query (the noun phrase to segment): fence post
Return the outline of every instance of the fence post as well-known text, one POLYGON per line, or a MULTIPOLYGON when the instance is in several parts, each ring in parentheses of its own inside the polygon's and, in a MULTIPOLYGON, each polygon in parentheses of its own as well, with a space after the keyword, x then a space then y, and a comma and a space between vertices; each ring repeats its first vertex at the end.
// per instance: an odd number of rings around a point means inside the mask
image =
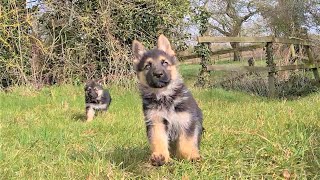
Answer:
POLYGON ((274 98, 275 96, 275 65, 274 61, 273 52, 272 42, 267 42, 266 49, 267 67, 269 67, 268 76, 268 80, 269 92, 268 96, 271 98, 274 98))
MULTIPOLYGON (((196 52, 201 58, 201 69, 198 78, 197 83, 196 81, 195 86, 200 86, 202 87, 208 84, 209 78, 209 73, 207 67, 210 60, 210 43, 200 43, 198 38, 198 45, 196 48, 196 52)), ((210 14, 208 10, 208 3, 205 3, 204 8, 200 10, 199 19, 199 31, 201 35, 201 36, 208 35, 209 35, 209 30, 208 28, 209 24, 209 20, 210 14)))
POLYGON ((199 74, 198 79, 195 85, 198 86, 202 87, 206 85, 208 83, 209 77, 209 73, 207 67, 210 60, 210 44, 208 43, 201 43, 198 50, 198 53, 200 53, 201 60, 200 65, 201 63, 201 69, 199 74))
POLYGON ((320 83, 320 79, 317 65, 319 64, 315 62, 313 55, 311 51, 310 46, 305 46, 306 48, 307 55, 309 59, 310 63, 314 64, 315 65, 317 66, 314 68, 312 68, 313 73, 317 84, 318 86, 320 83))

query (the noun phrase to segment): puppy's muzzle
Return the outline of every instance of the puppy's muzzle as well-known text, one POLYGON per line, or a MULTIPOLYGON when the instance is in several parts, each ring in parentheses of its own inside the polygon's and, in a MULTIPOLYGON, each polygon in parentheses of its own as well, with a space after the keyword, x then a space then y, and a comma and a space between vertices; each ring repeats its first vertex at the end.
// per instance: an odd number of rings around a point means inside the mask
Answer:
POLYGON ((156 71, 154 72, 153 73, 153 77, 160 80, 160 77, 161 79, 164 75, 164 72, 162 71, 156 71))

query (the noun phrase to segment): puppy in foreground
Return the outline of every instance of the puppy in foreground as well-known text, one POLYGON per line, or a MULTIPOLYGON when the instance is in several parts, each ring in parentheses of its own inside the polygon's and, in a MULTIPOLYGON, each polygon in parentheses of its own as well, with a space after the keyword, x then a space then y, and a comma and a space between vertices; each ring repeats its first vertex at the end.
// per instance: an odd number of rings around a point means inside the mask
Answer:
POLYGON ((160 35, 157 42, 157 48, 150 50, 146 50, 144 46, 139 42, 134 39, 132 47, 134 58, 134 67, 136 71, 139 82, 139 88, 141 95, 148 138, 152 153, 150 159, 152 165, 156 166, 160 166, 166 163, 170 160, 170 153, 174 154, 181 158, 189 160, 196 160, 200 159, 199 148, 203 129, 202 122, 202 113, 191 93, 187 88, 177 70, 177 63, 174 51, 172 49, 169 41, 164 35, 160 35))
POLYGON ((109 92, 107 91, 109 90, 104 90, 99 82, 94 80, 88 80, 85 85, 85 94, 86 112, 87 122, 92 121, 94 117, 95 113, 95 111, 107 111, 108 108, 111 102, 111 97, 109 92))

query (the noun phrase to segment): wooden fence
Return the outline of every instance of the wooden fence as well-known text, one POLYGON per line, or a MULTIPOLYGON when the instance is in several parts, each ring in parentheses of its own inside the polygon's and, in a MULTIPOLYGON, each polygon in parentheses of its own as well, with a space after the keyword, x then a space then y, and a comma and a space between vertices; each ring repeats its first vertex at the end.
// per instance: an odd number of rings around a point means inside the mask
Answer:
MULTIPOLYGON (((307 40, 297 39, 278 38, 269 36, 265 37, 216 37, 204 36, 202 37, 198 37, 198 43, 228 43, 232 42, 245 43, 257 43, 259 44, 248 46, 242 47, 235 50, 239 51, 246 51, 264 47, 266 51, 266 58, 267 66, 265 67, 248 66, 232 67, 224 65, 204 65, 205 58, 194 54, 182 57, 183 60, 188 59, 201 57, 202 71, 238 71, 261 72, 268 72, 269 97, 275 97, 275 75, 278 71, 282 71, 302 69, 312 69, 316 83, 320 85, 320 80, 318 70, 320 66, 319 62, 315 61, 312 53, 310 47, 312 45, 311 41, 307 40), (299 45, 303 46, 305 50, 307 55, 304 59, 308 59, 308 63, 302 64, 293 65, 277 66, 274 61, 273 46, 274 43, 278 43, 295 45, 299 45)), ((213 52, 210 52, 210 55, 217 55, 229 53, 235 51, 234 49, 227 49, 213 52)))
MULTIPOLYGON (((219 50, 211 52, 210 53, 211 56, 217 55, 221 55, 231 53, 235 51, 235 50, 240 51, 249 51, 254 50, 256 49, 265 47, 265 43, 261 43, 259 44, 251 45, 239 47, 240 48, 234 49, 231 48, 219 50)), ((194 53, 192 54, 188 54, 178 53, 178 56, 179 54, 181 60, 184 61, 191 59, 200 58, 198 54, 194 53)), ((195 62, 197 62, 196 60, 195 62)), ((188 65, 188 62, 187 63, 188 65)))

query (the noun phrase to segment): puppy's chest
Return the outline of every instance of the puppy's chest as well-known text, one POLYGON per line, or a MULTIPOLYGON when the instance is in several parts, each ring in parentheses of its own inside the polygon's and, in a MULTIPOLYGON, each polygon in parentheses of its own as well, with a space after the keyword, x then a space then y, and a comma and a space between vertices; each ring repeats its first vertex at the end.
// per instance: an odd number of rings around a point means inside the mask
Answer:
POLYGON ((143 105, 144 111, 146 118, 147 121, 152 121, 159 118, 161 119, 165 119, 169 124, 179 124, 183 125, 185 123, 183 122, 188 122, 191 116, 187 108, 180 108, 182 107, 186 107, 186 101, 189 97, 178 97, 180 98, 170 99, 165 98, 161 99, 154 99, 152 100, 144 99, 143 105))
POLYGON ((86 107, 88 108, 92 108, 96 110, 98 110, 107 108, 107 104, 103 102, 99 97, 99 99, 97 98, 93 99, 90 99, 86 100, 86 107))
POLYGON ((96 110, 105 109, 107 108, 107 104, 99 103, 86 103, 86 107, 92 108, 96 110))
POLYGON ((162 112, 166 112, 171 114, 176 112, 186 111, 187 109, 182 107, 186 107, 188 97, 184 97, 184 96, 173 98, 165 96, 158 98, 154 96, 153 97, 143 98, 143 107, 144 111, 153 110, 161 111, 162 112))

